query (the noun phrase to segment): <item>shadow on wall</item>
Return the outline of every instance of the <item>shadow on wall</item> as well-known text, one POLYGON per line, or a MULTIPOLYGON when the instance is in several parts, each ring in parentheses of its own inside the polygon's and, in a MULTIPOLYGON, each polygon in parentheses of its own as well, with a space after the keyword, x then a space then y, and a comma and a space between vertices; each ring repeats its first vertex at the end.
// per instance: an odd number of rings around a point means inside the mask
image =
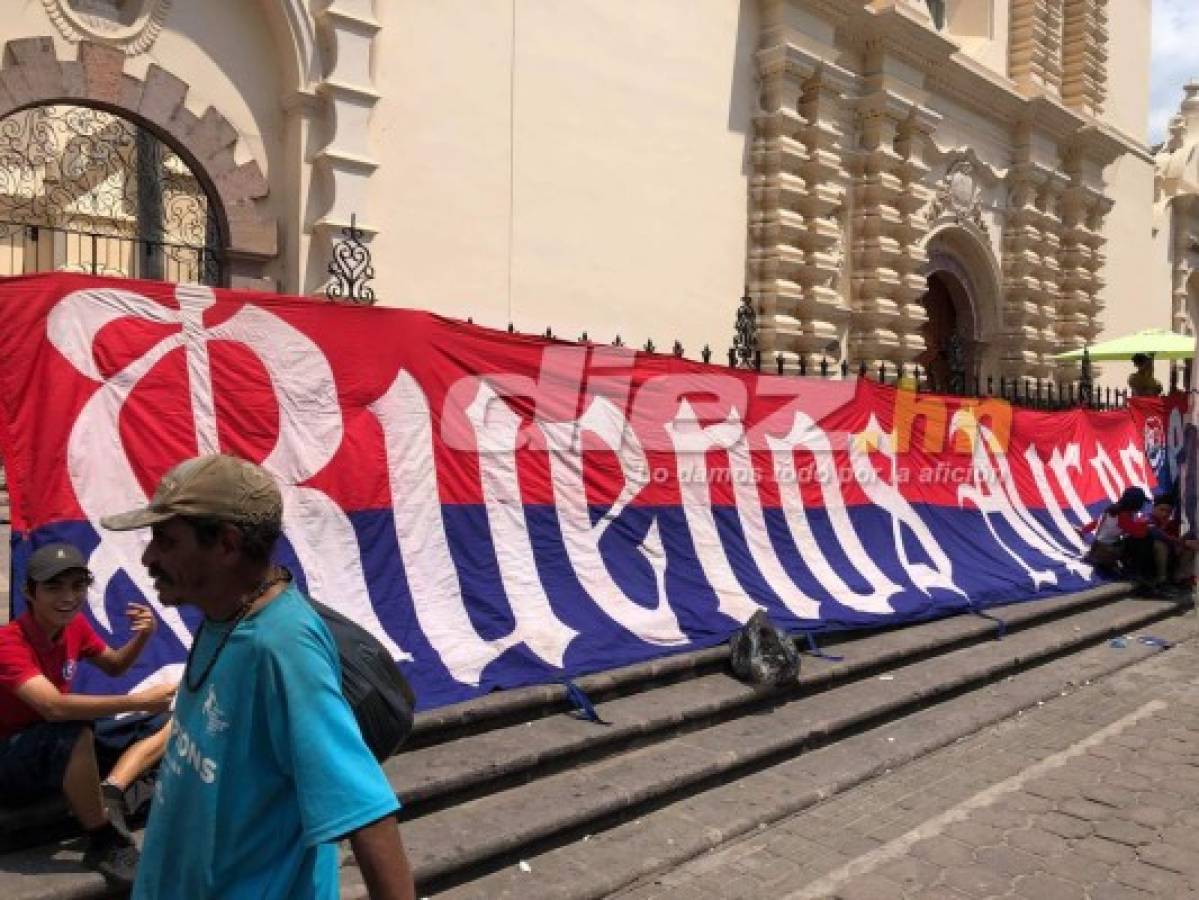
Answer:
POLYGON ((760 26, 757 0, 740 0, 734 48, 733 73, 730 94, 727 126, 730 131, 744 135, 744 146, 742 158, 742 174, 749 178, 751 171, 751 152, 753 136, 753 118, 758 106, 757 92, 756 57, 760 34, 760 26))

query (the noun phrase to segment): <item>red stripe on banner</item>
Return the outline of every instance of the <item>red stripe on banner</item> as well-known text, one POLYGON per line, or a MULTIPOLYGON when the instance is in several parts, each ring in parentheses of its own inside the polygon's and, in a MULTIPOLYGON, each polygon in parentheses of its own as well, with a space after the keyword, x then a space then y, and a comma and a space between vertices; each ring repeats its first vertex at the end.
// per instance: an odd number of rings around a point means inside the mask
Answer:
MULTIPOLYGON (((622 436, 635 442, 645 484, 631 500, 638 505, 681 503, 676 443, 686 438, 682 412, 703 441, 708 494, 717 505, 736 503, 735 479, 749 477, 765 508, 782 506, 784 491, 797 491, 807 507, 822 506, 832 490, 849 507, 871 502, 853 474, 853 442, 871 447, 879 433, 892 436, 898 491, 911 502, 958 507, 975 462, 969 451, 976 419, 1009 466, 1020 499, 1030 507, 1069 502, 1055 478, 1044 495, 1025 455, 1032 451, 1047 465, 1055 452, 1076 445, 1084 463, 1070 475, 1079 501, 1089 505, 1107 497, 1103 456, 1123 481, 1133 477, 1121 454, 1143 450, 1145 417, 1161 414, 1136 401, 1129 412, 1036 412, 993 400, 976 401, 899 391, 867 381, 778 378, 666 357, 503 333, 410 310, 334 306, 300 298, 224 290, 178 289, 168 284, 50 273, 1 281, 0 369, 1 441, 9 475, 15 527, 23 532, 53 521, 85 518, 71 487, 65 450, 84 406, 173 341, 137 379, 126 401, 110 400, 119 411, 118 439, 144 493, 172 463, 195 453, 204 439, 199 421, 210 417, 217 446, 258 461, 270 456, 284 428, 331 416, 341 439, 303 480, 348 510, 389 508, 391 502, 383 430, 372 408, 404 372, 412 377, 427 408, 440 500, 448 504, 479 504, 485 492, 477 436, 515 428, 519 499, 526 504, 555 504, 546 422, 558 440, 580 449, 588 502, 599 507, 616 502, 630 479, 609 442, 622 436), (279 341, 312 344, 312 370, 290 374, 312 389, 291 408, 283 406, 266 359, 279 341), (790 443, 795 484, 776 481, 779 448, 790 443), (196 371, 211 371, 209 412, 197 408, 196 371), (719 443, 724 435, 743 433, 747 452, 739 462, 719 443), (180 300, 191 295, 212 304, 188 320, 180 300), (53 316, 66 317, 53 341, 47 329, 53 316), (589 415, 592 428, 571 436, 572 425, 589 415), (238 338, 221 337, 221 329, 243 328, 238 338)), ((894 478, 889 457, 871 450, 866 461, 882 479, 894 478)))

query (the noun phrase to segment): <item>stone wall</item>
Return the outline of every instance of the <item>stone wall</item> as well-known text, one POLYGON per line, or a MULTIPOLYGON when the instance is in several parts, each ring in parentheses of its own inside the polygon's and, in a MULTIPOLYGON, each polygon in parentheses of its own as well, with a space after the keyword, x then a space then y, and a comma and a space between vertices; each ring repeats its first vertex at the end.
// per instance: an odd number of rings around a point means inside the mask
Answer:
POLYGON ((1123 154, 1138 149, 1094 121, 1103 108, 1104 4, 1095 0, 1029 0, 1012 4, 1010 54, 1011 80, 998 79, 963 61, 956 43, 932 29, 915 5, 896 0, 859 9, 808 0, 763 0, 762 38, 757 57, 760 109, 754 121, 748 267, 751 294, 759 298, 762 345, 767 357, 782 356, 790 367, 822 360, 911 365, 923 354, 928 236, 943 225, 959 226, 974 236, 979 258, 956 260, 978 291, 973 299, 996 307, 969 311, 984 368, 976 374, 1072 380, 1077 373, 1053 357, 1093 339, 1102 330, 1106 219, 1114 202, 1106 192, 1104 169, 1123 154), (816 13, 829 27, 826 47, 814 46, 812 22, 799 13, 816 13), (994 269, 1000 282, 983 290, 994 269), (1100 46, 1078 51, 1083 38, 1100 46), (967 119, 983 124, 972 135, 967 119))

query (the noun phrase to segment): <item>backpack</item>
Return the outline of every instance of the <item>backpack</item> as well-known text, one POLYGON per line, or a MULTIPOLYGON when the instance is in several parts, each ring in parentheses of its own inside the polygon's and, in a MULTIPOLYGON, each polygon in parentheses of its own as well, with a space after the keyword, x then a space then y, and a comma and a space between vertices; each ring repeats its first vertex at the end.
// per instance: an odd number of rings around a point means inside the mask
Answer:
POLYGON ((771 621, 764 610, 759 609, 739 631, 734 634, 730 641, 730 662, 735 675, 742 680, 754 684, 765 684, 778 685, 795 681, 799 675, 800 657, 791 638, 771 621))
POLYGON ((310 603, 330 632, 336 645, 341 665, 341 689, 358 723, 365 743, 380 763, 396 753, 412 729, 415 709, 415 694, 384 646, 372 635, 356 623, 332 609, 310 598, 310 603))

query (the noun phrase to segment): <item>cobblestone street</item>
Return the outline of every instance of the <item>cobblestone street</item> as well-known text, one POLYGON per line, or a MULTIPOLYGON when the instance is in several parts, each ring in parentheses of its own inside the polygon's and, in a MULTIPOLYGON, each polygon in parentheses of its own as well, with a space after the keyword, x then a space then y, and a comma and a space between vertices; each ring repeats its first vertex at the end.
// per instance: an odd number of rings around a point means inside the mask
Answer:
POLYGON ((656 898, 760 898, 872 900, 1019 897, 1035 900, 1121 900, 1199 897, 1199 663, 1199 646, 1190 641, 1097 683, 1081 685, 1063 696, 820 805, 619 894, 625 900, 656 898))

